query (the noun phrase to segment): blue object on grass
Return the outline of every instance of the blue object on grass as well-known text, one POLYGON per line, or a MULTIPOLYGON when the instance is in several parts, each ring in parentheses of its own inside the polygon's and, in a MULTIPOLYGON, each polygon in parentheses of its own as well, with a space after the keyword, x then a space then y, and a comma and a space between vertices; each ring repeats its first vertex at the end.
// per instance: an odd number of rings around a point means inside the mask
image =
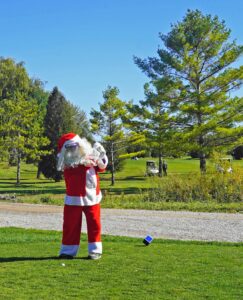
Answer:
POLYGON ((143 239, 143 243, 147 246, 152 242, 153 238, 150 236, 146 236, 144 240, 143 239))

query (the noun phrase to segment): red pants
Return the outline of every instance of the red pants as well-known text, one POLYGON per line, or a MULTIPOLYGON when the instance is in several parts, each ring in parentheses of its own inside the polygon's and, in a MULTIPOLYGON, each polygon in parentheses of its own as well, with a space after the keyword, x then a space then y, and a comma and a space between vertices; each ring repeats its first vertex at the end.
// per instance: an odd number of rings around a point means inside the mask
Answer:
POLYGON ((77 254, 80 242, 80 238, 82 221, 82 213, 83 211, 86 217, 88 238, 88 249, 89 253, 93 252, 98 253, 102 253, 101 234, 100 209, 100 203, 92 206, 79 206, 65 205, 64 208, 63 236, 62 241, 62 245, 61 249, 60 254, 66 254, 74 256, 77 254))

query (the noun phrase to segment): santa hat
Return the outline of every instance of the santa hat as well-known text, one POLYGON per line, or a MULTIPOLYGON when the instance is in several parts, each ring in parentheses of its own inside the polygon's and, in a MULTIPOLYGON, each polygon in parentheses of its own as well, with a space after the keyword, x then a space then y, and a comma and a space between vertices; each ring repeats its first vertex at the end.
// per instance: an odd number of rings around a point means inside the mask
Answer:
POLYGON ((62 135, 60 139, 58 141, 58 153, 60 153, 63 147, 70 144, 75 143, 79 143, 81 140, 81 138, 77 135, 76 134, 71 132, 72 133, 69 133, 62 135))

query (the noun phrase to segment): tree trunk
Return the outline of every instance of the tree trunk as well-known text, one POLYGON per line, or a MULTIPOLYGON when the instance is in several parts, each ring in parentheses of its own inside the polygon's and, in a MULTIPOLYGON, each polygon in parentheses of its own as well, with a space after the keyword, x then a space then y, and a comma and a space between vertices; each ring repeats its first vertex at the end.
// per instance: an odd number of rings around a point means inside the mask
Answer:
MULTIPOLYGON (((200 151, 200 170, 202 174, 205 174, 206 172, 206 158, 204 152, 202 151, 204 150, 200 151)), ((201 134, 199 137, 199 144, 201 148, 203 148, 204 142, 204 138, 201 134)))
MULTIPOLYGON (((200 90, 200 85, 199 81, 200 79, 198 78, 196 90, 197 92, 197 103, 198 109, 197 116, 197 120, 199 128, 200 128, 203 123, 203 117, 201 111, 201 107, 200 90)), ((205 156, 202 149, 201 151, 200 149, 200 168, 201 174, 205 174, 206 172, 206 161, 205 156)), ((199 135, 198 143, 201 149, 203 148, 204 142, 204 138, 202 134, 199 135)))
POLYGON ((111 148, 111 184, 113 187, 115 183, 114 172, 114 148, 113 148, 114 146, 112 141, 111 148))
POLYGON ((204 154, 202 152, 200 155, 200 170, 202 174, 205 174, 206 172, 206 159, 204 154))
POLYGON ((40 179, 41 171, 40 163, 39 161, 38 166, 36 178, 39 179, 40 179))
POLYGON ((19 185, 20 183, 20 171, 21 159, 21 155, 22 154, 18 153, 17 158, 17 179, 16 184, 19 185))
POLYGON ((159 177, 162 177, 162 154, 160 150, 159 153, 159 177))

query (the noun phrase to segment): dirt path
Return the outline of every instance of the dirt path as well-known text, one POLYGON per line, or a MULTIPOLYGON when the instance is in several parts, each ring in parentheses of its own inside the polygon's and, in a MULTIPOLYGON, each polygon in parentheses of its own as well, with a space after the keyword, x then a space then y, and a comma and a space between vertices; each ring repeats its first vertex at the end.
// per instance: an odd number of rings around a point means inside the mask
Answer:
MULTIPOLYGON (((178 212, 170 211, 126 210, 120 209, 102 209, 102 230, 103 234, 138 237, 144 237, 149 234, 155 238, 190 240, 219 241, 239 242, 243 242, 243 214, 209 213, 203 213, 180 211, 178 212)), ((12 203, 0 202, 0 227, 11 226, 26 228, 32 228, 50 230, 62 230, 62 214, 63 208, 59 206, 28 204, 12 203)), ((86 233, 86 226, 84 221, 82 231, 86 233)))

